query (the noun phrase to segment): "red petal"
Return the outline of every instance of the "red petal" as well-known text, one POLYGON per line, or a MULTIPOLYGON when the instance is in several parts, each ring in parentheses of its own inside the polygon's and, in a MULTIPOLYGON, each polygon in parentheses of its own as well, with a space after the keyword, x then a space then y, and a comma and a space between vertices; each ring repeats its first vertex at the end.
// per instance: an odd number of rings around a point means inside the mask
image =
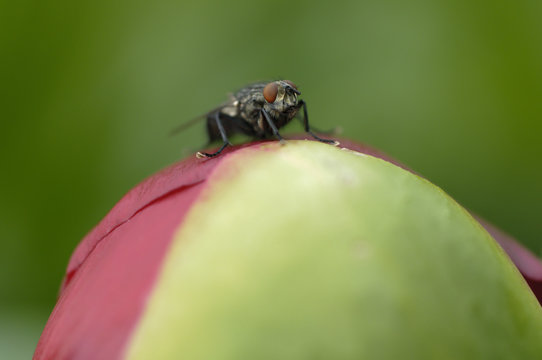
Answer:
POLYGON ((59 299, 50 317, 38 344, 33 359, 112 359, 119 358, 126 342, 141 313, 173 234, 181 222, 202 189, 208 175, 218 163, 220 158, 202 161, 192 157, 147 179, 124 196, 103 220, 84 238, 75 251, 70 261, 59 299))

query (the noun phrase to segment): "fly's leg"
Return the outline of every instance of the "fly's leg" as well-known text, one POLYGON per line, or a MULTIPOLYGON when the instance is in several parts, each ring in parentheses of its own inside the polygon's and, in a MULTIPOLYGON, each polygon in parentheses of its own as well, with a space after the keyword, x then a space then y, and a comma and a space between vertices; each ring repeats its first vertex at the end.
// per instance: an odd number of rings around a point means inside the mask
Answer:
POLYGON ((214 157, 220 154, 229 144, 230 143, 224 143, 219 150, 213 153, 199 152, 196 153, 196 157, 199 158, 209 158, 214 157))
POLYGON ((309 124, 306 102, 300 99, 299 103, 303 108, 303 120, 305 131, 309 134, 315 139, 321 142, 331 144, 336 146, 339 145, 339 142, 331 139, 324 139, 319 137, 311 131, 309 124))
POLYGON ((223 144, 219 150, 213 153, 197 152, 196 157, 201 158, 209 158, 214 157, 220 154, 227 146, 231 144, 228 138, 222 123, 220 119, 220 113, 218 110, 215 114, 215 119, 218 129, 223 141, 223 144))
POLYGON ((280 135, 276 126, 272 120, 267 112, 263 109, 262 108, 262 113, 268 124, 272 130, 274 135, 278 138, 281 144, 283 144, 286 142, 285 141, 281 135, 280 135))

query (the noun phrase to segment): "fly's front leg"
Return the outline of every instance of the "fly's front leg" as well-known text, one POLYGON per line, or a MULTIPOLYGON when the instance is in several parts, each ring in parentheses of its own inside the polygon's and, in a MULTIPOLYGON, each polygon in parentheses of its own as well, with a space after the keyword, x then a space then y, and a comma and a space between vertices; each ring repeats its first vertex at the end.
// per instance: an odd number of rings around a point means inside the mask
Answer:
POLYGON ((283 144, 286 142, 279 133, 277 128, 276 126, 267 112, 263 109, 261 111, 268 124, 272 130, 274 135, 278 138, 281 144, 283 144))
POLYGON ((309 134, 315 139, 321 142, 322 142, 334 145, 339 145, 339 142, 331 139, 324 139, 319 137, 311 131, 309 124, 307 108, 306 102, 304 100, 300 100, 299 103, 303 108, 303 120, 305 131, 309 134))
POLYGON ((231 144, 228 138, 222 123, 220 119, 220 113, 218 110, 215 114, 215 119, 218 129, 223 141, 223 144, 219 150, 213 153, 197 152, 196 157, 201 158, 208 158, 216 156, 220 154, 227 146, 231 144))

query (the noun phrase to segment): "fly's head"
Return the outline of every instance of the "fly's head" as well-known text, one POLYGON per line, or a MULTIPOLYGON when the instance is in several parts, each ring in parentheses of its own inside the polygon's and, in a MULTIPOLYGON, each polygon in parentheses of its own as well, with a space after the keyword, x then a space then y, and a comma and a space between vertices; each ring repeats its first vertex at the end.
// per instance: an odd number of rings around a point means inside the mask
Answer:
POLYGON ((299 106, 298 96, 300 93, 294 83, 288 80, 280 80, 278 81, 270 82, 263 88, 263 94, 266 101, 264 108, 268 113, 275 117, 285 116, 291 119, 297 113, 299 106))

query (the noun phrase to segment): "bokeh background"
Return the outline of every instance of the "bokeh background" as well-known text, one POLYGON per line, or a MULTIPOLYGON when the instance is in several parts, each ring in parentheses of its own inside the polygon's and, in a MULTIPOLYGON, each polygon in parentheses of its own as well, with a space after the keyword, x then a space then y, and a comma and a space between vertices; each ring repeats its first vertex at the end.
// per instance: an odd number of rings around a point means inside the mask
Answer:
MULTIPOLYGON (((227 93, 253 81, 285 77, 297 83, 308 105, 311 122, 320 128, 343 127, 343 135, 375 146, 421 173, 467 207, 517 238, 538 255, 542 255, 542 2, 538 0, 494 1, 451 0, 445 1, 418 0, 318 1, 114 1, 20 0, 0 3, 0 359, 29 358, 52 307, 70 254, 79 241, 129 189, 149 175, 198 149, 205 141, 203 123, 174 138, 167 135, 173 127, 204 112, 226 99, 227 93)), ((300 126, 292 125, 289 132, 301 131, 300 126)))

